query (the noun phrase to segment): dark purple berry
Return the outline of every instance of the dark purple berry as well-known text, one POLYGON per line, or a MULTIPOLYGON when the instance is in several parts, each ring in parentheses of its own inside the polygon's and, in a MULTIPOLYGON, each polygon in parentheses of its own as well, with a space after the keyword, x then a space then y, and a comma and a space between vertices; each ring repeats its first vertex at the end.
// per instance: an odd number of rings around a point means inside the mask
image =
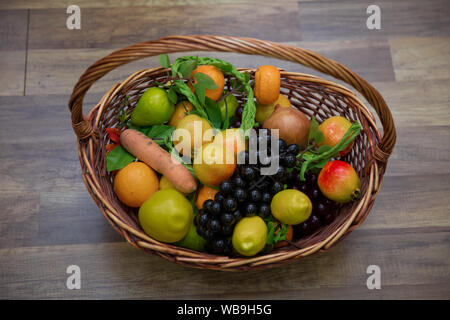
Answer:
POLYGON ((213 240, 212 244, 212 248, 214 252, 214 253, 219 254, 223 253, 223 252, 225 248, 225 243, 224 239, 220 238, 213 240))
POLYGON ((260 201, 262 196, 261 193, 258 189, 251 189, 249 193, 249 200, 253 202, 257 202, 260 201))
POLYGON ((272 186, 271 189, 272 194, 275 194, 283 190, 284 188, 284 184, 279 181, 275 181, 272 186))
POLYGON ((242 178, 246 181, 252 181, 255 177, 255 171, 250 167, 245 166, 245 167, 242 168, 241 173, 242 178))
POLYGON ((313 188, 315 189, 310 190, 309 195, 311 201, 316 201, 320 199, 322 195, 320 190, 317 188, 313 188))
POLYGON ((234 225, 222 225, 221 227, 220 234, 224 236, 229 236, 233 234, 234 229, 234 225))
POLYGON ((243 217, 243 216, 240 210, 237 210, 233 212, 233 215, 235 219, 235 221, 238 221, 242 219, 243 217))
POLYGON ((291 154, 295 156, 299 153, 299 148, 297 144, 291 144, 287 146, 286 151, 289 154, 291 154))
POLYGON ((233 186, 235 189, 239 188, 243 188, 245 185, 245 181, 239 176, 237 176, 232 180, 233 186))
POLYGON ((244 212, 246 216, 253 216, 257 214, 257 205, 253 203, 247 203, 244 208, 244 212))
POLYGON ((266 203, 270 203, 272 199, 272 195, 270 193, 266 192, 265 191, 262 195, 262 199, 261 197, 262 202, 266 203))
POLYGON ((203 206, 204 210, 207 212, 211 212, 211 208, 214 201, 210 199, 208 199, 204 201, 203 206))
POLYGON ((313 231, 317 230, 321 225, 321 222, 319 218, 315 215, 311 215, 309 219, 308 218, 308 222, 310 226, 313 231))
POLYGON ((270 206, 267 204, 261 204, 258 209, 258 215, 262 218, 267 218, 269 217, 271 213, 270 206))
POLYGON ((327 225, 331 223, 332 221, 333 223, 334 218, 335 218, 333 214, 329 213, 325 215, 320 217, 321 222, 325 225, 327 225))
POLYGON ((223 209, 227 212, 231 212, 236 210, 237 206, 237 202, 234 198, 228 197, 230 198, 226 198, 223 202, 223 209))
POLYGON ((221 204, 225 198, 224 194, 221 192, 217 192, 214 197, 215 202, 219 202, 217 203, 221 204))
POLYGON ((226 180, 227 181, 223 181, 219 184, 219 188, 220 192, 225 195, 230 193, 232 190, 232 185, 230 181, 226 180))
POLYGON ((234 196, 237 201, 241 203, 245 201, 246 199, 246 193, 244 189, 243 188, 239 188, 234 191, 234 196))
POLYGON ((296 159, 295 155, 290 154, 286 154, 283 158, 282 164, 288 168, 290 168, 294 167, 296 160, 296 159))
POLYGON ((210 213, 214 216, 218 216, 221 212, 222 211, 222 207, 220 203, 221 202, 216 201, 215 200, 211 206, 211 210, 210 213))
POLYGON ((207 226, 208 230, 209 230, 214 233, 215 233, 219 231, 221 226, 219 220, 216 219, 212 219, 208 221, 207 226))
POLYGON ((329 207, 324 203, 326 202, 322 201, 315 204, 314 211, 318 216, 322 217, 328 214, 329 212, 329 207))
POLYGON ((235 218, 233 214, 231 213, 226 213, 222 215, 221 214, 220 220, 222 224, 223 225, 228 226, 232 225, 235 221, 235 218))

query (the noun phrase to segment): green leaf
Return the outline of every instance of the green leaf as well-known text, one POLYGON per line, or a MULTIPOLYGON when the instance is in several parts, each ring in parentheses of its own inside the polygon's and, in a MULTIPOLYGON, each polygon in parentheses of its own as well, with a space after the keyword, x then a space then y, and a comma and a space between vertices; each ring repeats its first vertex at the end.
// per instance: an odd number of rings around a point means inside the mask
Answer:
POLYGON ((161 54, 159 57, 159 61, 162 67, 167 68, 167 69, 170 68, 170 60, 167 54, 161 54))
POLYGON ((361 125, 358 123, 353 123, 344 135, 342 139, 335 146, 324 152, 317 155, 310 156, 306 156, 306 152, 303 156, 304 161, 300 169, 300 180, 305 182, 305 174, 310 168, 314 167, 318 167, 323 164, 323 166, 327 162, 333 157, 341 151, 345 150, 350 143, 358 136, 361 130, 361 125))
POLYGON ((205 88, 201 85, 197 83, 194 83, 193 86, 195 90, 195 93, 201 105, 205 105, 205 88))
POLYGON ((157 138, 163 139, 167 137, 170 137, 175 129, 175 127, 174 126, 164 125, 154 125, 150 127, 150 129, 146 132, 142 132, 145 134, 150 138, 154 139, 157 138))
POLYGON ((224 101, 225 107, 225 119, 222 125, 222 130, 224 130, 228 128, 230 121, 229 117, 228 116, 228 109, 227 100, 225 97, 224 101))
POLYGON ((214 80, 208 75, 200 72, 199 72, 194 75, 194 78, 197 80, 197 84, 205 88, 206 89, 217 89, 218 87, 214 80))
POLYGON ((204 106, 199 101, 197 97, 191 90, 187 84, 184 81, 180 80, 175 80, 174 83, 174 87, 176 91, 187 98, 189 102, 193 105, 195 109, 198 113, 198 115, 204 118, 208 118, 204 106))
POLYGON ((188 60, 181 63, 180 64, 178 70, 178 74, 182 76, 181 77, 185 78, 189 78, 191 75, 193 71, 197 66, 197 61, 195 60, 188 60))
POLYGON ((267 245, 273 245, 277 243, 278 242, 286 240, 287 236, 287 232, 289 228, 289 225, 271 221, 267 223, 268 231, 266 242, 267 245))
POLYGON ((325 138, 321 130, 319 130, 319 125, 315 117, 313 116, 311 120, 310 127, 310 129, 308 138, 308 142, 310 142, 314 139, 315 143, 319 143, 323 141, 325 138))
POLYGON ((317 149, 317 153, 320 154, 328 151, 332 148, 331 147, 327 145, 323 145, 321 146, 317 149))
POLYGON ((115 170, 119 170, 135 160, 135 157, 133 156, 125 150, 122 146, 118 146, 112 150, 108 153, 106 158, 107 166, 107 171, 110 172, 115 170))
POLYGON ((176 104, 177 102, 178 97, 177 96, 176 92, 173 86, 171 86, 168 91, 168 98, 169 100, 172 104, 176 104))
POLYGON ((247 72, 242 73, 244 74, 244 80, 245 78, 244 82, 247 83, 250 81, 250 74, 247 72))
POLYGON ((215 101, 211 100, 210 98, 206 98, 206 103, 205 108, 208 115, 208 119, 209 119, 213 127, 219 129, 221 128, 222 118, 221 114, 220 109, 215 101))

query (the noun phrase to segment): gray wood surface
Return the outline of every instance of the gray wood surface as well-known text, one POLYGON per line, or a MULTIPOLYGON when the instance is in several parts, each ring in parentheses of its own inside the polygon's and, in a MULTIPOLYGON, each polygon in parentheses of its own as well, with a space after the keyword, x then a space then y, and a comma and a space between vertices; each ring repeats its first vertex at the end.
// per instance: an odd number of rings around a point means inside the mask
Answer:
MULTIPOLYGON (((366 5, 359 1, 257 1, 249 0, 217 1, 129 1, 78 1, 82 11, 82 29, 70 31, 65 26, 67 1, 45 0, 38 1, 19 0, 0 2, 0 298, 46 299, 111 298, 127 298, 326 299, 438 299, 450 299, 450 90, 450 7, 445 0, 422 1, 378 0, 382 13, 382 30, 370 31, 365 27, 366 5), (345 64, 371 82, 385 98, 392 111, 398 130, 398 137, 381 190, 370 214, 362 226, 329 251, 275 269, 243 273, 223 273, 185 268, 132 248, 107 223, 86 190, 83 183, 67 102, 73 87, 81 73, 93 62, 120 47, 170 34, 188 34, 193 33, 239 35, 284 42, 313 50, 345 64), (81 266, 82 290, 68 290, 66 268, 73 264, 81 266), (368 291, 366 268, 370 265, 380 265, 382 289, 368 291)), ((85 100, 85 113, 111 85, 137 70, 157 64, 157 58, 150 58, 119 68, 95 84, 85 100)), ((272 59, 224 53, 210 54, 243 67, 271 63, 288 70, 315 73, 299 65, 272 59)))

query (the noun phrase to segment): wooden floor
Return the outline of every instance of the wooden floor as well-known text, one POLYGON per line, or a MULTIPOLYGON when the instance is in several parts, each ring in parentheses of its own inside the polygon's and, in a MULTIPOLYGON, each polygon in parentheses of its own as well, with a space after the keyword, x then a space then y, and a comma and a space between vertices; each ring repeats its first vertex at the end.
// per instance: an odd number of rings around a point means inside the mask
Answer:
MULTIPOLYGON (((0 298, 76 298, 184 298, 303 299, 314 298, 349 299, 450 298, 450 3, 445 0, 378 0, 381 10, 381 30, 366 29, 366 6, 365 1, 349 0, 260 1, 248 0, 215 1, 159 0, 76 1, 81 8, 81 30, 67 30, 66 25, 66 7, 74 1, 46 0, 1 0, 0 8, 0 298), (329 251, 276 269, 233 274, 189 269, 143 253, 126 244, 107 223, 84 187, 67 105, 73 86, 85 68, 113 50, 134 43, 172 34, 198 34, 202 33, 247 36, 283 42, 317 51, 348 66, 372 83, 384 96, 394 115, 398 133, 397 145, 391 158, 382 189, 370 214, 362 226, 329 251), (381 270, 381 290, 367 290, 366 267, 377 264, 381 270), (81 290, 68 290, 66 268, 73 264, 81 267, 81 290)), ((86 99, 85 113, 110 86, 138 69, 157 65, 157 57, 123 66, 95 84, 86 99)), ((294 71, 312 72, 306 68, 282 61, 231 54, 218 53, 212 55, 226 59, 238 66, 253 66, 269 63, 294 71)))

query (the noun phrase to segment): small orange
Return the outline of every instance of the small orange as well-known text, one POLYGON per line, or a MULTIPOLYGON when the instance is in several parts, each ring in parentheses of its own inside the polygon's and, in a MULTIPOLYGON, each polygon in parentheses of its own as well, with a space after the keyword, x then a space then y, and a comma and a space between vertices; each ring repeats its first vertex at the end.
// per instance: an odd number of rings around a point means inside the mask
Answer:
MULTIPOLYGON (((223 94, 225 82, 224 75, 219 69, 214 66, 210 65, 200 65, 192 72, 191 76, 191 80, 195 83, 197 82, 193 76, 197 73, 202 73, 207 75, 212 78, 215 83, 216 83, 217 87, 216 89, 205 89, 205 96, 215 101, 217 101, 223 94)), ((195 91, 190 81, 188 84, 193 93, 195 91)))
POLYGON ((195 204, 198 209, 200 209, 203 207, 203 203, 207 200, 209 199, 214 200, 214 195, 219 191, 215 189, 207 186, 203 186, 199 191, 197 195, 197 200, 196 198, 195 204))
POLYGON ((141 162, 132 162, 120 170, 115 177, 114 182, 114 190, 121 202, 131 207, 139 207, 154 193, 158 191, 159 185, 158 177, 152 168, 141 162))
POLYGON ((187 101, 183 101, 176 104, 174 113, 172 115, 171 119, 170 119, 168 124, 171 126, 177 126, 177 125, 181 119, 182 119, 186 116, 189 111, 193 109, 193 105, 189 102, 187 101))
MULTIPOLYGON (((286 241, 281 241, 275 244, 274 247, 275 248, 283 247, 289 244, 288 241, 292 241, 293 235, 293 228, 290 224, 288 227, 288 229, 286 235, 286 241)), ((276 234, 282 229, 278 229, 275 233, 276 234)))
POLYGON ((258 68, 255 73, 255 78, 254 93, 258 103, 265 105, 270 104, 276 101, 280 94, 280 90, 281 80, 280 71, 275 67, 271 65, 263 65, 258 68))

